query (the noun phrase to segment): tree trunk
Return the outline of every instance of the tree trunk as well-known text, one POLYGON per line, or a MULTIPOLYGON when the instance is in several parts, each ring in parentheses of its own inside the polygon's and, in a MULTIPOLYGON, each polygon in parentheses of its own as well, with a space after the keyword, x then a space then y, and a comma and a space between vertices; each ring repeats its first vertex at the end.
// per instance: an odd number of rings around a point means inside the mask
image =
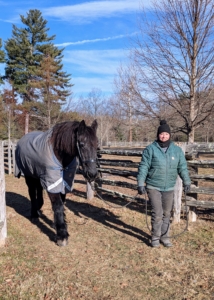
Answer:
POLYGON ((100 146, 102 149, 103 141, 103 121, 101 116, 100 121, 100 146))
POLYGON ((25 133, 26 135, 29 131, 29 114, 30 113, 26 112, 25 117, 25 133))
POLYGON ((193 127, 192 129, 189 133, 188 138, 188 142, 190 143, 194 143, 194 139, 195 131, 193 127))
POLYGON ((128 98, 129 113, 129 141, 131 145, 132 142, 132 112, 131 103, 130 94, 128 98))
POLYGON ((9 105, 8 120, 8 167, 9 171, 8 169, 8 174, 11 174, 12 173, 11 166, 11 108, 9 105))

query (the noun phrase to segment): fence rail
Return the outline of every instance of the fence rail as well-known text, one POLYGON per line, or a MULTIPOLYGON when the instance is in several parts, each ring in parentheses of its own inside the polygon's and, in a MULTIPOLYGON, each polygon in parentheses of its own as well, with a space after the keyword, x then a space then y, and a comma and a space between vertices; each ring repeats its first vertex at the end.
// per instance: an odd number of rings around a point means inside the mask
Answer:
POLYGON ((127 142, 126 141, 122 142, 114 141, 110 141, 112 142, 108 142, 107 147, 109 148, 113 147, 124 148, 128 147, 130 148, 141 147, 139 148, 148 146, 151 142, 143 142, 139 141, 127 142))
MULTIPOLYGON (((109 141, 106 146, 106 147, 110 148, 114 147, 115 148, 140 148, 148 146, 152 141, 145 141, 147 142, 140 141, 134 141, 130 142, 124 141, 119 142, 117 141, 109 141)), ((193 143, 186 143, 188 150, 189 153, 191 148, 194 151, 202 151, 207 150, 205 151, 211 150, 208 152, 214 152, 214 143, 200 142, 201 143, 197 142, 193 143)), ((179 144, 183 144, 185 143, 181 143, 179 144)))

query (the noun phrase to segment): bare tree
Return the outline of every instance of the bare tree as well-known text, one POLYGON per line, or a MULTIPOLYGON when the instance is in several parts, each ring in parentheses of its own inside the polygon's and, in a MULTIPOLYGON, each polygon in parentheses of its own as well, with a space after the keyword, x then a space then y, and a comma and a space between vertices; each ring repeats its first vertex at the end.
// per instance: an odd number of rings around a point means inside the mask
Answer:
POLYGON ((17 105, 17 98, 13 88, 13 86, 12 85, 12 89, 6 89, 6 88, 3 90, 1 102, 1 118, 2 124, 5 128, 7 133, 7 138, 10 145, 11 137, 12 135, 13 139, 15 137, 15 133, 14 133, 16 125, 15 127, 15 125, 17 117, 15 113, 15 112, 17 105))
POLYGON ((143 10, 139 20, 140 32, 139 36, 134 41, 134 46, 131 56, 132 62, 134 62, 137 85, 132 86, 139 96, 138 98, 141 102, 139 112, 147 108, 153 111, 154 116, 157 112, 157 104, 162 103, 171 107, 173 112, 180 116, 180 120, 177 129, 186 134, 188 137, 189 142, 194 142, 195 129, 208 122, 214 107, 213 90, 214 60, 213 31, 214 19, 213 0, 159 0, 153 2, 152 17, 148 20, 143 10))
POLYGON ((116 97, 115 96, 116 102, 115 101, 114 105, 116 108, 116 112, 119 112, 120 116, 120 120, 128 127, 128 141, 132 143, 133 137, 134 115, 135 108, 134 107, 135 104, 133 95, 132 90, 133 78, 129 75, 126 74, 126 69, 125 69, 121 66, 119 70, 118 71, 118 76, 116 77, 114 82, 116 89, 117 92, 115 93, 116 97))
POLYGON ((102 146, 104 142, 104 140, 107 145, 109 138, 109 134, 111 127, 111 119, 112 119, 110 111, 109 100, 106 96, 104 96, 101 90, 96 88, 93 88, 88 94, 86 97, 80 97, 79 101, 78 99, 78 104, 76 107, 77 110, 86 120, 90 121, 93 119, 97 119, 98 123, 98 130, 97 134, 99 139, 100 146, 102 146))
POLYGON ((160 117, 168 119, 165 117, 169 115, 169 110, 164 108, 164 105, 160 105, 160 103, 156 101, 149 101, 144 98, 141 91, 141 87, 139 81, 139 74, 137 69, 134 64, 129 64, 131 65, 121 66, 118 70, 117 75, 114 82, 115 90, 115 98, 112 104, 115 108, 115 114, 122 125, 128 127, 128 139, 131 143, 134 134, 136 139, 141 139, 143 134, 143 138, 147 139, 147 132, 151 137, 150 133, 154 132, 159 124, 158 120, 160 117), (136 136, 136 131, 138 133, 136 136))

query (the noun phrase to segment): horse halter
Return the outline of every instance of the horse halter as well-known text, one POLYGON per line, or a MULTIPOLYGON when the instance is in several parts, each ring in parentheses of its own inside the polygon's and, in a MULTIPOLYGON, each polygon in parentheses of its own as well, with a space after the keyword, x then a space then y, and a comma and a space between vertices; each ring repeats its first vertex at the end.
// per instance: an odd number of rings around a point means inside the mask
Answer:
POLYGON ((97 161, 93 159, 83 160, 83 159, 80 149, 79 142, 77 141, 78 156, 79 156, 80 161, 81 165, 87 163, 94 163, 97 161))
POLYGON ((76 146, 77 146, 78 153, 80 164, 81 165, 83 174, 86 179, 87 177, 87 179, 89 182, 93 181, 89 179, 87 175, 88 175, 87 172, 84 171, 84 169, 83 165, 89 163, 96 163, 97 165, 97 157, 96 160, 92 159, 84 160, 81 152, 80 147, 78 140, 78 131, 77 133, 77 142, 76 146))

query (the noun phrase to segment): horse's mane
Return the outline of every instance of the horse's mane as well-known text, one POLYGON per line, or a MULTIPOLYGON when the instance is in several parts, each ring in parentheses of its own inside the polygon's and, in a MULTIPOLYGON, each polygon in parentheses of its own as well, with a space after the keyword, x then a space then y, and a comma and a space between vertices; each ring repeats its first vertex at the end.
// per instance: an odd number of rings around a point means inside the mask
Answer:
POLYGON ((76 130, 79 126, 79 122, 77 121, 69 121, 65 122, 59 123, 53 127, 52 132, 51 138, 50 140, 53 147, 53 150, 59 154, 59 156, 61 152, 66 152, 67 154, 71 154, 75 152, 76 142, 76 130))
MULTIPOLYGON (((56 153, 60 156, 66 153, 67 154, 72 155, 72 156, 76 154, 76 135, 77 129, 80 123, 81 122, 75 121, 66 121, 68 122, 64 122, 56 124, 53 128, 52 135, 50 140, 54 151, 56 153)), ((93 131, 91 127, 87 126, 85 128, 85 134, 90 137, 92 136, 93 131)))

